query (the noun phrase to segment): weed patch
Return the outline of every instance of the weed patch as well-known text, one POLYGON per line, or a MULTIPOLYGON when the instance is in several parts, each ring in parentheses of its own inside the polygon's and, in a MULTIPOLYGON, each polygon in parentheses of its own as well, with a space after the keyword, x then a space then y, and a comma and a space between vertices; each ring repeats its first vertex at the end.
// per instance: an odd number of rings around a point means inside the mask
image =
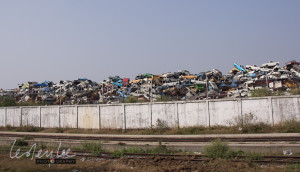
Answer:
POLYGON ((102 143, 100 142, 87 142, 82 144, 82 148, 86 151, 88 151, 92 152, 93 155, 99 155, 101 153, 102 149, 102 143))
POLYGON ((26 140, 21 139, 17 139, 15 143, 15 146, 22 146, 20 147, 24 146, 28 146, 28 142, 24 141, 26 140))
POLYGON ((221 139, 216 139, 218 140, 212 141, 211 145, 204 147, 204 155, 205 155, 211 158, 218 158, 227 159, 232 158, 240 154, 238 153, 240 152, 236 152, 230 149, 227 143, 228 142, 222 142, 221 139))

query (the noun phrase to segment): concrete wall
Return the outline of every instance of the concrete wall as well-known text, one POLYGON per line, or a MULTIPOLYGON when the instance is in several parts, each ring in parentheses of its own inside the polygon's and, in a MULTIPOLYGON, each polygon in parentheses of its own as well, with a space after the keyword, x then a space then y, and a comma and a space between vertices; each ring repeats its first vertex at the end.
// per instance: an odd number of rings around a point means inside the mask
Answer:
MULTIPOLYGON (((41 114, 40 112, 41 108, 39 107, 23 107, 18 109, 21 109, 21 113, 20 112, 17 114, 15 112, 10 114, 8 112, 7 117, 11 115, 16 115, 20 114, 22 113, 21 117, 22 125, 24 126, 28 125, 38 127, 40 127, 40 122, 41 114)), ((9 123, 6 124, 10 125, 9 123)))
POLYGON ((207 102, 205 101, 201 101, 203 102, 185 103, 178 103, 178 113, 179 127, 192 126, 208 126, 209 124, 209 117, 207 111, 207 102))
POLYGON ((158 120, 163 123, 164 123, 169 127, 177 127, 178 125, 178 121, 177 104, 175 103, 154 103, 156 104, 152 104, 152 125, 157 128, 158 120))
POLYGON ((95 129, 99 129, 100 124, 99 113, 99 107, 97 106, 78 106, 78 128, 95 129))
MULTIPOLYGON (((23 125, 27 125, 26 124, 25 122, 24 124, 21 116, 21 111, 20 113, 21 108, 18 108, 10 107, 6 109, 6 125, 8 125, 16 127, 23 125), (22 121, 22 125, 21 123, 22 121)), ((31 121, 30 121, 27 123, 31 125, 34 123, 31 121)))
POLYGON ((124 117, 124 106, 120 105, 103 105, 105 106, 100 106, 100 128, 103 129, 121 129, 125 128, 124 117))
POLYGON ((0 126, 5 126, 6 116, 5 118, 6 114, 5 116, 6 111, 5 113, 6 109, 2 108, 1 110, 0 108, 0 126))
POLYGON ((299 103, 300 105, 300 100, 299 96, 298 98, 294 97, 296 98, 284 98, 272 99, 272 103, 274 120, 275 124, 280 122, 282 121, 294 119, 296 120, 300 120, 300 108, 299 103))
POLYGON ((62 106, 61 108, 60 106, 60 126, 64 128, 76 128, 78 127, 77 118, 78 117, 77 114, 77 106, 70 107, 66 107, 62 106))
POLYGON ((210 121, 210 125, 214 126, 217 125, 229 125, 231 121, 241 115, 240 110, 240 104, 241 104, 239 100, 230 100, 228 101, 213 101, 209 102, 209 109, 210 121))
POLYGON ((46 107, 41 107, 41 127, 48 128, 55 128, 60 127, 59 111, 59 107, 54 107, 48 106, 46 107))
POLYGON ((0 108, 0 126, 20 126, 28 125, 47 128, 65 127, 72 128, 99 129, 133 129, 157 127, 158 121, 169 127, 209 126, 222 125, 231 125, 242 119, 245 121, 248 114, 255 115, 251 122, 262 122, 274 125, 280 122, 293 119, 300 120, 300 96, 290 96, 288 97, 270 97, 258 98, 236 99, 212 100, 181 102, 142 103, 133 104, 97 105, 59 106, 23 107, 14 107, 0 108))

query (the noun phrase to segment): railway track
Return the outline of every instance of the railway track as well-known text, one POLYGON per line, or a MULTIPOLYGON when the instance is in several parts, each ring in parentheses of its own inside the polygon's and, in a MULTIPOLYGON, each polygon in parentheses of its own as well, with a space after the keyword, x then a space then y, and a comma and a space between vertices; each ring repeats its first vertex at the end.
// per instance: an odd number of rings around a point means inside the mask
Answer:
POLYGON ((77 136, 71 135, 73 136, 61 135, 48 135, 38 134, 40 135, 33 134, 11 133, 0 133, 0 137, 22 137, 27 136, 33 138, 59 139, 64 140, 95 140, 116 141, 124 141, 145 142, 210 142, 218 138, 222 140, 222 141, 233 142, 296 142, 300 141, 300 136, 292 136, 270 137, 266 136, 252 137, 243 136, 237 137, 224 137, 220 136, 216 137, 201 137, 203 136, 195 137, 185 137, 179 138, 178 136, 170 137, 159 136, 151 137, 152 136, 146 137, 134 137, 128 136, 124 137, 120 136, 116 137, 110 136, 77 136))
MULTIPOLYGON (((123 158, 139 160, 145 160, 162 161, 166 160, 167 161, 189 161, 204 162, 208 162, 212 160, 212 159, 207 156, 203 155, 187 154, 160 154, 138 153, 124 153, 123 156, 113 156, 113 153, 109 152, 100 152, 95 155, 93 152, 85 151, 73 151, 68 155, 76 155, 75 157, 78 159, 85 157, 85 158, 98 159, 118 159, 122 157, 123 158)), ((246 161, 261 164, 300 164, 300 156, 262 156, 261 155, 260 160, 249 160, 247 156, 239 155, 235 157, 234 157, 228 161, 237 162, 244 162, 246 161)), ((10 150, 6 149, 1 149, 0 152, 10 152, 10 150)), ((25 151, 20 151, 20 153, 23 153, 27 151, 25 151)))

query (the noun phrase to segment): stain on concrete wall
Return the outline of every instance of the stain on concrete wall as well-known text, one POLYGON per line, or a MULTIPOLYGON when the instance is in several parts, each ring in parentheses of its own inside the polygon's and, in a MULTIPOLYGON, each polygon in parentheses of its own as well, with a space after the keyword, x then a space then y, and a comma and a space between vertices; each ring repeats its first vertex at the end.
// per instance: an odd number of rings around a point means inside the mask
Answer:
POLYGON ((272 116, 270 116, 270 103, 268 100, 268 98, 262 98, 256 99, 252 98, 254 99, 243 99, 242 102, 242 111, 243 115, 250 114, 250 113, 254 115, 256 119, 257 120, 252 122, 261 122, 269 124, 272 124, 272 116))
POLYGON ((59 108, 57 107, 41 107, 41 127, 48 128, 55 128, 59 127, 59 108))
POLYGON ((151 128, 151 115, 150 113, 151 109, 151 105, 146 105, 142 104, 144 105, 127 105, 125 106, 126 122, 126 127, 127 129, 142 128, 151 128))
POLYGON ((272 99, 273 109, 274 122, 275 124, 281 122, 281 121, 292 120, 300 120, 300 108, 299 104, 300 98, 278 98, 276 99, 272 99))
POLYGON ((163 103, 159 104, 153 104, 152 107, 152 125, 153 123, 154 127, 157 127, 157 121, 158 119, 166 123, 168 127, 178 127, 178 120, 176 112, 176 104, 172 103, 163 103))
POLYGON ((70 128, 77 128, 77 108, 76 106, 72 107, 65 107, 61 106, 60 109, 60 115, 61 123, 61 127, 70 128))
MULTIPOLYGON (((21 118, 20 108, 18 108, 8 107, 7 109, 6 124, 10 126, 18 127, 21 126, 21 118)), ((35 123, 30 121, 29 124, 32 125, 35 123)), ((22 122, 22 125, 27 125, 25 124, 27 123, 23 124, 22 122)), ((33 117, 34 116, 31 116, 31 120, 33 117)))
POLYGON ((99 129, 99 115, 98 106, 78 106, 78 124, 79 128, 94 129, 99 129))
POLYGON ((40 108, 38 107, 22 107, 22 125, 27 125, 37 127, 41 126, 40 125, 40 108))
POLYGON ((123 127, 123 120, 124 116, 123 113, 123 106, 121 105, 109 105, 107 106, 100 106, 101 125, 101 129, 109 128, 114 129, 122 129, 123 127))
POLYGON ((3 127, 5 126, 5 108, 0 108, 0 126, 3 127))
POLYGON ((208 126, 209 124, 209 118, 207 113, 207 109, 206 102, 196 102, 194 103, 178 103, 179 124, 180 127, 191 126, 208 126))
POLYGON ((234 100, 230 101, 210 101, 209 104, 210 121, 210 125, 227 125, 227 127, 230 123, 230 121, 235 120, 233 119, 237 117, 241 114, 240 112, 239 103, 241 102, 234 100))

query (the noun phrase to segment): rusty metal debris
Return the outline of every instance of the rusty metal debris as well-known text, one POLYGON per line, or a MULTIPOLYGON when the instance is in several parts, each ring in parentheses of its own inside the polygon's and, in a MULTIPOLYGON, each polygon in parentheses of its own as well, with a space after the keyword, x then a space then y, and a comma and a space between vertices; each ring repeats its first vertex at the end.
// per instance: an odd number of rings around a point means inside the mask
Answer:
POLYGON ((57 84, 50 81, 46 81, 41 83, 33 82, 28 82, 24 84, 19 84, 17 89, 6 90, 0 89, 0 96, 13 96, 18 102, 46 102, 53 105, 64 104, 86 104, 109 103, 115 103, 124 102, 133 97, 141 101, 156 101, 167 100, 171 101, 184 100, 193 100, 238 97, 246 97, 251 96, 250 91, 257 89, 266 88, 271 91, 281 91, 288 95, 288 91, 294 88, 299 88, 300 84, 300 63, 295 61, 290 61, 286 63, 284 67, 280 67, 278 62, 271 62, 263 64, 259 67, 255 65, 248 65, 244 66, 233 62, 233 68, 224 76, 221 71, 214 69, 210 71, 193 74, 186 70, 181 70, 177 72, 169 72, 157 75, 147 73, 139 74, 132 80, 118 76, 111 76, 99 83, 90 80, 85 78, 81 78, 71 81, 61 81, 57 84))

